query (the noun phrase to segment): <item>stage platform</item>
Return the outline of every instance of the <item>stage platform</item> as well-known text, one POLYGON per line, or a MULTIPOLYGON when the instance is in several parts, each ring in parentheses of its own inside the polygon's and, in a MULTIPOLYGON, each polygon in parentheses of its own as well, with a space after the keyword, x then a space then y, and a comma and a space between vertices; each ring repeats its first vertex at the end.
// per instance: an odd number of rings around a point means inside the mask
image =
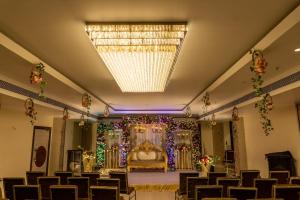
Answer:
MULTIPOLYGON (((176 171, 174 172, 165 172, 167 173, 161 172, 132 172, 128 173, 128 177, 129 185, 135 187, 137 191, 152 192, 175 192, 179 187, 179 173, 182 172, 188 172, 186 171, 176 171)), ((192 171, 187 171, 190 172, 194 172, 192 171)))

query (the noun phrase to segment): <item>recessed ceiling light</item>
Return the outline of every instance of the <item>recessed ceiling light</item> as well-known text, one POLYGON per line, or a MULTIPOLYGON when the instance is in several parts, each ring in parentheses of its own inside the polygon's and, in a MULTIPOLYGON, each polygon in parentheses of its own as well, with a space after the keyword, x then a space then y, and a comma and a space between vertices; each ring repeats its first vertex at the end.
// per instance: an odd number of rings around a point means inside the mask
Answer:
POLYGON ((300 48, 297 48, 293 51, 296 52, 300 52, 300 48))
POLYGON ((95 47, 98 53, 123 92, 164 92, 167 83, 170 77, 182 44, 187 31, 187 23, 88 23, 86 26, 86 30, 90 39, 95 47))

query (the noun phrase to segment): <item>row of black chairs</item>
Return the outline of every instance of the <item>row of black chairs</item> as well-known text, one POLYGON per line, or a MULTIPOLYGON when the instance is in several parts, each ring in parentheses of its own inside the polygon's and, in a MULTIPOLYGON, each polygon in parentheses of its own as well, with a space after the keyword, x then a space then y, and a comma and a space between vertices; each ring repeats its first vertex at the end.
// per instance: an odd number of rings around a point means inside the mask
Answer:
MULTIPOLYGON (((41 195, 42 199, 51 199, 51 193, 50 188, 53 186, 62 185, 58 188, 63 190, 63 186, 67 186, 67 189, 70 189, 69 186, 76 186, 76 193, 79 199, 84 199, 89 198, 89 196, 93 190, 102 192, 104 191, 109 192, 111 188, 112 192, 116 187, 117 197, 118 199, 121 194, 128 195, 130 199, 136 199, 136 193, 134 188, 128 186, 128 178, 127 173, 123 172, 111 172, 109 177, 104 178, 100 178, 99 173, 82 173, 82 177, 73 177, 71 172, 56 172, 54 177, 45 176, 40 172, 27 172, 26 174, 27 186, 34 186, 39 188, 41 195), (107 187, 109 188, 102 188, 102 190, 97 190, 98 186, 107 187)), ((12 200, 14 199, 14 186, 18 185, 17 189, 28 190, 34 189, 34 187, 25 187, 25 182, 24 178, 3 178, 4 193, 6 198, 12 200)), ((114 191, 109 194, 113 195, 114 191)))
POLYGON ((289 177, 289 171, 276 171, 270 172, 269 178, 265 179, 260 178, 260 170, 241 170, 239 177, 229 178, 225 172, 212 172, 208 173, 208 177, 199 177, 199 173, 189 172, 179 174, 180 184, 179 189, 175 195, 175 199, 178 199, 180 197, 185 196, 189 199, 195 199, 196 195, 201 196, 200 193, 205 194, 204 189, 210 194, 210 190, 218 190, 220 193, 220 189, 216 188, 222 188, 222 197, 229 197, 229 192, 228 188, 231 187, 232 188, 231 197, 235 190, 240 192, 244 189, 247 191, 252 190, 256 190, 256 198, 271 198, 273 195, 272 191, 273 185, 280 184, 300 184, 300 177, 289 177), (196 192, 197 186, 202 187, 197 190, 202 192, 196 192), (209 185, 217 186, 219 187, 209 187, 209 185))
POLYGON ((40 200, 44 199, 59 200, 76 200, 80 199, 101 200, 119 200, 120 198, 119 192, 117 187, 97 186, 91 186, 89 189, 89 198, 79 198, 78 191, 78 187, 75 185, 51 185, 49 188, 49 195, 51 195, 47 198, 43 197, 41 190, 41 186, 39 185, 15 185, 14 187, 13 185, 14 197, 12 197, 16 200, 40 200))

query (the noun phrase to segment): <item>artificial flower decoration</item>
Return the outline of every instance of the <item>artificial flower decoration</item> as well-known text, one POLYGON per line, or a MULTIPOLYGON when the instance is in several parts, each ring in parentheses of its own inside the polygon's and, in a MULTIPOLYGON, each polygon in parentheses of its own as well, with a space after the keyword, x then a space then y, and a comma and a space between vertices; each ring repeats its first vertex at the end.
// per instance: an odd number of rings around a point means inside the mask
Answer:
POLYGON ((39 95, 40 97, 44 97, 44 90, 47 84, 48 83, 44 80, 43 75, 45 70, 45 66, 41 63, 40 63, 35 66, 35 67, 31 72, 30 78, 30 82, 31 84, 35 84, 40 86, 40 91, 39 95))
POLYGON ((68 108, 64 108, 63 113, 63 119, 65 120, 69 119, 69 115, 68 108))
POLYGON ((266 71, 266 68, 268 64, 266 60, 263 58, 263 54, 262 51, 258 50, 253 50, 252 53, 252 62, 251 71, 253 71, 257 74, 259 75, 263 75, 266 71))
POLYGON ((217 123, 215 119, 215 114, 212 114, 211 118, 209 122, 210 126, 212 127, 216 125, 217 123))
POLYGON ((34 124, 36 120, 37 112, 35 110, 35 105, 32 98, 28 98, 28 100, 27 98, 24 105, 25 107, 25 111, 26 117, 27 115, 30 119, 31 124, 34 125, 34 124))
POLYGON ((91 96, 86 93, 85 92, 82 96, 82 106, 87 109, 87 113, 89 116, 89 111, 92 103, 91 96))
POLYGON ((80 121, 78 125, 81 127, 83 127, 85 125, 85 121, 83 113, 80 118, 80 121))
POLYGON ((187 105, 186 110, 186 114, 185 112, 186 116, 187 117, 192 117, 192 111, 189 105, 188 107, 187 105))
POLYGON ((232 120, 234 121, 238 121, 239 120, 239 116, 238 109, 235 105, 232 111, 232 120))
POLYGON ((257 108, 260 115, 261 120, 260 121, 265 135, 267 136, 272 132, 273 128, 271 121, 268 117, 269 111, 273 110, 273 103, 272 98, 269 93, 264 94, 264 92, 262 88, 263 86, 264 81, 262 77, 263 74, 266 73, 267 62, 266 61, 263 57, 263 52, 259 50, 251 50, 250 52, 252 55, 252 65, 250 66, 250 70, 255 73, 253 74, 255 75, 251 78, 252 84, 252 86, 255 92, 255 95, 260 99, 259 101, 255 103, 255 108, 257 108))
POLYGON ((109 107, 110 106, 106 105, 103 113, 104 117, 109 117, 110 114, 109 107))

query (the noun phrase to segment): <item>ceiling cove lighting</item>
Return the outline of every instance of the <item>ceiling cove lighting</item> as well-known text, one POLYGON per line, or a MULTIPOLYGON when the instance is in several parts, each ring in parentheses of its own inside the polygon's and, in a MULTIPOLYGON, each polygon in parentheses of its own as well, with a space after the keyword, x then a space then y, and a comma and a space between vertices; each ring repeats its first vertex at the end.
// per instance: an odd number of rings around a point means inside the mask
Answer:
POLYGON ((171 75, 182 44, 187 31, 187 23, 100 23, 86 23, 86 31, 89 37, 100 56, 123 92, 164 92, 167 83, 171 75))

